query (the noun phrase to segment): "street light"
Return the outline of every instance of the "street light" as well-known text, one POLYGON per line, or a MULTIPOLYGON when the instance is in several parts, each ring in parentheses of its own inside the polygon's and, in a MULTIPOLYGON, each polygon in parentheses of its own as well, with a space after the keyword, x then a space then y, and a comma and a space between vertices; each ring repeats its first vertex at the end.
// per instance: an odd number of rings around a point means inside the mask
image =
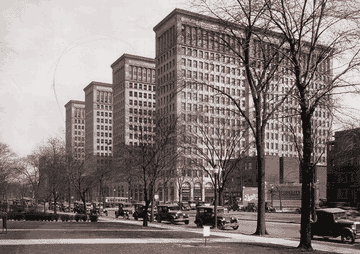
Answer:
POLYGON ((214 220, 215 218, 214 228, 217 228, 217 176, 219 171, 217 167, 215 165, 214 169, 215 185, 215 196, 214 211, 214 220))
POLYGON ((113 207, 115 207, 115 193, 116 189, 114 187, 114 192, 113 203, 113 207))

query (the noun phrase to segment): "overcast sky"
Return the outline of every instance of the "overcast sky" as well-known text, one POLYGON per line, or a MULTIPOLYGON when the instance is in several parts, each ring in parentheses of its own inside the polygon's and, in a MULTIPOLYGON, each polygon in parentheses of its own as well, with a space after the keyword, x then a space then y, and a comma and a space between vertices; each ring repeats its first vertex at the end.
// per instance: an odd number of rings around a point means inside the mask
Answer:
MULTIPOLYGON (((64 105, 70 100, 84 100, 83 88, 93 81, 112 83, 112 71, 110 65, 124 53, 134 54, 151 58, 155 58, 155 35, 152 28, 175 8, 186 8, 185 4, 192 1, 186 0, 98 0, 28 0, 24 1, 8 0, 0 4, 1 21, 0 25, 1 29, 0 74, 0 141, 8 144, 19 156, 26 156, 39 144, 48 138, 57 135, 65 138, 65 110, 64 105)), ((360 105, 359 98, 352 97, 343 100, 351 106, 360 105)))
POLYGON ((24 156, 30 153, 37 145, 51 136, 58 135, 64 137, 65 121, 65 110, 64 105, 70 100, 84 100, 83 88, 93 81, 112 83, 112 70, 110 66, 115 60, 125 53, 155 58, 155 34, 152 28, 175 8, 186 8, 182 3, 187 1, 173 0, 111 0, 107 1, 83 0, 37 0, 15 1, 4 1, 0 4, 1 18, 1 32, 0 85, 0 141, 7 143, 18 155, 24 156))

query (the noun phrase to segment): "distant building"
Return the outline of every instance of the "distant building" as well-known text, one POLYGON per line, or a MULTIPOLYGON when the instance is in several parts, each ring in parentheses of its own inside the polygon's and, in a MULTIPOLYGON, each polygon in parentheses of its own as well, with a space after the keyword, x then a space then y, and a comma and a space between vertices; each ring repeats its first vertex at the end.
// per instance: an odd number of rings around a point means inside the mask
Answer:
POLYGON ((336 132, 335 133, 335 140, 328 143, 328 154, 327 176, 328 180, 327 189, 327 198, 329 202, 335 205, 337 203, 344 203, 356 207, 360 205, 360 128, 354 129, 336 132))
MULTIPOLYGON (((113 99, 112 84, 97 82, 92 81, 89 85, 84 88, 85 96, 85 147, 86 159, 91 158, 94 156, 106 158, 107 157, 112 157, 113 153, 113 141, 112 131, 113 125, 113 99)), ((105 160, 111 160, 110 158, 105 160)))
POLYGON ((85 102, 83 101, 70 100, 65 106, 66 112, 65 133, 66 150, 68 154, 71 154, 74 159, 85 161, 85 102))
MULTIPOLYGON (((113 153, 113 95, 112 84, 93 81, 83 89, 85 93, 85 167, 89 170, 96 171, 98 172, 111 166, 113 153)), ((89 194, 88 200, 93 200, 98 199, 102 196, 100 193, 100 186, 96 189, 93 189, 89 194)), ((105 195, 109 195, 113 196, 113 193, 107 185, 107 192, 105 195)))

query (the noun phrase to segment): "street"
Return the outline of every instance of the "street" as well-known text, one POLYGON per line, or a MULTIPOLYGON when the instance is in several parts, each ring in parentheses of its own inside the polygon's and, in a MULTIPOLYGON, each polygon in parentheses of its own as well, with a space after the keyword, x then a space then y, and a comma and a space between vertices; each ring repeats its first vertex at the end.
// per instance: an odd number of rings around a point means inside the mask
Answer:
MULTIPOLYGON (((206 240, 203 236, 203 229, 197 228, 193 225, 188 227, 181 225, 173 225, 165 223, 151 223, 149 227, 145 228, 141 226, 141 221, 118 219, 109 216, 101 218, 99 223, 83 222, 54 222, 32 221, 8 221, 9 232, 0 234, 0 245, 1 253, 19 253, 24 254, 51 253, 55 254, 60 253, 135 253, 197 253, 201 254, 230 253, 263 253, 276 254, 292 252, 296 254, 301 252, 295 248, 299 242, 286 240, 279 238, 272 238, 239 234, 232 234, 235 230, 227 231, 214 230, 206 240)), ((353 246, 338 244, 330 247, 314 244, 315 254, 336 253, 354 253, 359 250, 353 246)))
MULTIPOLYGON (((288 213, 279 213, 266 213, 266 228, 269 234, 265 237, 274 238, 279 238, 300 241, 300 214, 288 213)), ((256 223, 257 213, 251 212, 234 212, 232 211, 228 214, 239 219, 239 227, 236 231, 231 228, 223 230, 211 229, 214 232, 221 232, 230 234, 251 235, 256 231, 256 223)), ((192 231, 193 230, 201 233, 203 229, 197 228, 194 222, 196 211, 192 210, 187 212, 190 218, 190 223, 187 225, 180 223, 175 225, 167 222, 162 222, 161 226, 166 228, 182 230, 187 229, 192 231)), ((315 244, 318 243, 324 244, 335 249, 339 247, 343 247, 345 245, 341 241, 340 237, 333 239, 324 239, 316 236, 312 242, 315 244)), ((360 252, 360 239, 357 239, 353 245, 346 244, 345 247, 355 250, 351 253, 360 252)), ((121 218, 115 219, 113 211, 109 211, 109 217, 106 217, 121 221, 125 220, 121 218)), ((151 222, 151 226, 160 224, 156 222, 151 222)), ((142 225, 142 221, 138 221, 139 225, 142 225)), ((130 215, 130 219, 133 220, 133 219, 130 215)))

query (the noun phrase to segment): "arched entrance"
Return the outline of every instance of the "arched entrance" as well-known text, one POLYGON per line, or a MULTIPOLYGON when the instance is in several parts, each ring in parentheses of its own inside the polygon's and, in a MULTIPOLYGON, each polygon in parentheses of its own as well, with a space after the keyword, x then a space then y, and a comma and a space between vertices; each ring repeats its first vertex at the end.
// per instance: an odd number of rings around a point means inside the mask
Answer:
POLYGON ((214 188, 212 184, 212 183, 209 182, 205 184, 205 202, 208 203, 212 203, 214 199, 214 188))
POLYGON ((182 189, 182 200, 180 201, 189 201, 190 199, 190 192, 191 190, 190 183, 186 182, 184 184, 183 182, 182 189))
POLYGON ((197 201, 202 200, 202 187, 200 183, 195 183, 194 188, 194 200, 197 201))

